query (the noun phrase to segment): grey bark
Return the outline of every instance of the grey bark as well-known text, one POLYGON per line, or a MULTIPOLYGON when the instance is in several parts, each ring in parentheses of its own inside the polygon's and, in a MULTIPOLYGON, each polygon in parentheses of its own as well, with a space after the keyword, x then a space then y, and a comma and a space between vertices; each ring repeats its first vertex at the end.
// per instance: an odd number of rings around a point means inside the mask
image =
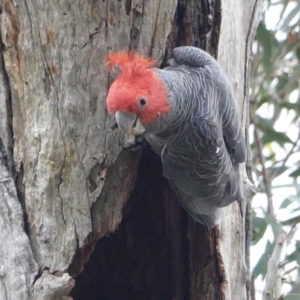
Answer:
MULTIPOLYGON (((114 127, 115 121, 105 110, 105 97, 111 80, 102 63, 110 50, 137 49, 141 54, 150 55, 157 60, 157 66, 164 60, 166 45, 169 50, 174 44, 174 17, 176 6, 185 2, 176 0, 92 1, 1 0, 0 117, 0 274, 0 298, 5 300, 24 299, 63 299, 68 296, 75 283, 73 278, 80 273, 93 250, 96 241, 117 230, 122 218, 122 209, 129 198, 135 182, 139 160, 139 152, 122 151, 134 142, 114 127)), ((223 0, 221 4, 217 1, 210 1, 215 5, 209 41, 205 48, 216 56, 233 84, 244 125, 247 117, 247 90, 251 43, 259 9, 260 0, 242 1, 223 0)), ((221 279, 220 290, 222 299, 247 299, 247 233, 237 205, 224 208, 223 220, 210 243, 202 247, 216 247, 217 270, 221 279)), ((195 273, 198 267, 190 254, 190 280, 189 291, 190 299, 214 299, 209 295, 212 285, 205 296, 198 291, 201 283, 195 273)), ((195 238, 191 221, 186 232, 191 248, 195 238)), ((190 24, 187 17, 185 25, 187 38, 190 24)), ((245 183, 246 194, 249 186, 245 183)))

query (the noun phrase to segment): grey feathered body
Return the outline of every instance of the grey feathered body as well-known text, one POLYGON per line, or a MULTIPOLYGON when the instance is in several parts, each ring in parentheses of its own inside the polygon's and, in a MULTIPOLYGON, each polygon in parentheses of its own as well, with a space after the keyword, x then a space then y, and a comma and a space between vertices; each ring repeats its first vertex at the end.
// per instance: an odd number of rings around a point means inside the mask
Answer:
POLYGON ((228 205, 237 200, 242 201, 242 194, 238 164, 245 161, 245 143, 231 86, 227 78, 217 62, 208 54, 204 51, 193 47, 180 47, 173 50, 173 65, 162 70, 155 69, 156 74, 162 79, 168 92, 168 99, 170 106, 170 113, 166 116, 162 116, 153 124, 146 126, 146 138, 153 148, 161 157, 163 164, 163 174, 168 179, 173 190, 178 194, 180 202, 186 210, 194 219, 210 228, 214 227, 220 220, 220 208, 228 205))

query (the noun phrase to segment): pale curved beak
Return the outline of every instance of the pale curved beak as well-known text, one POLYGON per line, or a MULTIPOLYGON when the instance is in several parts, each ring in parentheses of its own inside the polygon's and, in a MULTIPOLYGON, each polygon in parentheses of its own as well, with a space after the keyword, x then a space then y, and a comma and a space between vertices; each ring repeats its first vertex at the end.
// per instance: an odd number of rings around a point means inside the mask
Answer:
POLYGON ((145 130, 144 126, 142 124, 140 119, 136 114, 130 113, 126 113, 118 111, 115 114, 116 122, 123 132, 129 135, 137 135, 142 134, 145 130))

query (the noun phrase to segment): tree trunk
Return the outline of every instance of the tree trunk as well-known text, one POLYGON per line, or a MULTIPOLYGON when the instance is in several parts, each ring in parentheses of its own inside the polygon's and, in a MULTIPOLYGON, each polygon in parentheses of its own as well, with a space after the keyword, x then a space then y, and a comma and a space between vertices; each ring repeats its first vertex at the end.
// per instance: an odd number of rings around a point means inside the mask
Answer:
MULTIPOLYGON (((210 232, 190 219, 180 206, 162 175, 160 158, 147 146, 141 151, 126 150, 134 141, 115 128, 115 121, 105 110, 105 100, 108 88, 113 79, 105 70, 103 62, 109 50, 133 49, 157 59, 157 66, 164 65, 175 46, 194 45, 205 49, 217 58, 232 82, 244 126, 248 122, 247 91, 251 44, 260 6, 260 0, 222 0, 149 0, 57 1, 35 0, 1 0, 0 114, 0 299, 73 299, 77 300, 106 299, 249 299, 249 262, 249 244, 251 230, 248 214, 242 218, 237 202, 224 209, 221 224, 210 232)), ((249 187, 245 180, 245 196, 249 198, 249 187)), ((247 177, 242 166, 243 179, 247 177)))

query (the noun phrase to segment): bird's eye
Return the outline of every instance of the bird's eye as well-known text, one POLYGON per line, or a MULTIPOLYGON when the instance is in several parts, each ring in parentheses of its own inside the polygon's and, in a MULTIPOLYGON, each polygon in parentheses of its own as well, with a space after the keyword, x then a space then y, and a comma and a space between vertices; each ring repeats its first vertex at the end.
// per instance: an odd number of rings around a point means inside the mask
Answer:
POLYGON ((147 102, 147 99, 143 97, 144 98, 140 98, 139 102, 141 106, 145 106, 147 102))

